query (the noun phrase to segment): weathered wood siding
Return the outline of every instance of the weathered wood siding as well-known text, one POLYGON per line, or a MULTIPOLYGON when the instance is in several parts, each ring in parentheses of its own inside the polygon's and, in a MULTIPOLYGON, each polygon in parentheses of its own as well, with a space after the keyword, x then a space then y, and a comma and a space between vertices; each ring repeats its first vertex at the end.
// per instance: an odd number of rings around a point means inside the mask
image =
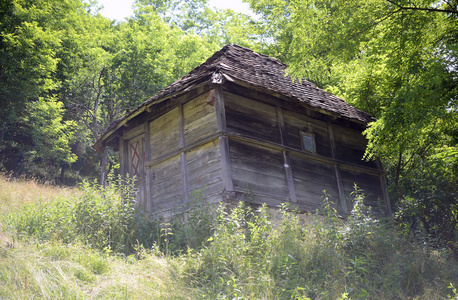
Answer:
POLYGON ((224 92, 223 94, 225 107, 227 130, 230 132, 246 135, 254 138, 273 142, 277 143, 281 143, 276 112, 276 107, 271 105, 265 104, 258 101, 233 94, 232 93, 224 92))
POLYGON ((167 154, 173 153, 179 150, 180 146, 179 126, 179 122, 180 118, 178 108, 174 108, 174 109, 155 119, 149 123, 150 129, 150 141, 151 161, 167 154))
POLYGON ((216 133, 218 129, 215 110, 215 106, 207 103, 209 97, 209 93, 205 93, 183 104, 184 126, 184 144, 189 145, 202 140, 211 135, 216 133))
POLYGON ((186 166, 189 194, 193 193, 197 190, 201 190, 201 194, 205 197, 222 192, 221 156, 220 158, 219 143, 217 139, 199 147, 189 151, 186 154, 186 166))
POLYGON ((140 125, 130 129, 125 132, 121 140, 123 144, 122 148, 125 154, 121 156, 121 174, 136 178, 135 184, 136 186, 136 192, 135 199, 138 206, 145 208, 146 202, 146 182, 145 163, 148 159, 146 156, 146 150, 144 128, 145 127, 140 125))
POLYGON ((160 211, 169 210, 180 206, 183 202, 181 167, 180 155, 178 155, 165 161, 155 165, 150 168, 151 178, 151 185, 152 207, 153 211, 160 211))
POLYGON ((232 168, 234 190, 245 194, 245 200, 272 205, 277 205, 288 200, 288 189, 284 167, 283 155, 281 151, 277 151, 272 149, 234 140, 229 140, 230 157, 232 168))
POLYGON ((339 203, 339 195, 336 177, 333 166, 310 160, 300 156, 291 155, 291 165, 294 181, 298 206, 301 210, 310 211, 314 211, 322 206, 323 200, 324 190, 326 190, 326 194, 330 195, 332 200, 337 206, 339 203))
POLYGON ((284 141, 285 145, 300 150, 302 150, 301 132, 310 133, 314 136, 316 148, 316 153, 327 157, 331 157, 331 148, 327 126, 327 123, 323 121, 314 119, 298 113, 287 110, 282 110, 285 126, 285 134, 284 141))
POLYGON ((291 201, 302 211, 314 211, 322 206, 325 190, 341 213, 347 213, 352 207, 350 196, 355 182, 368 194, 367 204, 376 206, 378 198, 384 198, 380 175, 375 163, 362 160, 366 145, 366 141, 359 130, 353 128, 344 122, 336 121, 331 117, 314 113, 310 114, 304 109, 285 108, 278 102, 270 98, 256 100, 225 91, 223 95, 229 147, 230 165, 234 190, 237 198, 257 203, 265 203, 274 206, 286 201, 291 201), (316 151, 304 150, 302 139, 303 133, 313 136, 316 151))
POLYGON ((386 204, 383 197, 382 185, 381 187, 379 176, 375 175, 360 173, 348 170, 341 170, 342 179, 345 195, 348 201, 348 206, 351 211, 352 206, 351 199, 355 198, 350 194, 355 191, 354 186, 356 182, 359 189, 363 190, 363 192, 366 196, 365 200, 365 204, 373 207, 375 212, 379 212, 381 207, 386 213, 387 209, 386 204))
POLYGON ((373 161, 366 161, 363 159, 365 150, 367 145, 367 141, 360 131, 354 129, 333 124, 333 128, 336 147, 336 159, 343 161, 365 166, 376 168, 376 163, 373 161))
POLYGON ((149 121, 151 159, 149 164, 150 190, 149 206, 154 211, 172 212, 177 211, 189 200, 189 195, 197 190, 201 190, 203 197, 215 196, 214 194, 222 192, 221 162, 218 139, 215 135, 218 127, 216 118, 215 107, 208 103, 209 91, 191 99, 186 100, 180 103, 180 98, 176 100, 178 106, 149 121))

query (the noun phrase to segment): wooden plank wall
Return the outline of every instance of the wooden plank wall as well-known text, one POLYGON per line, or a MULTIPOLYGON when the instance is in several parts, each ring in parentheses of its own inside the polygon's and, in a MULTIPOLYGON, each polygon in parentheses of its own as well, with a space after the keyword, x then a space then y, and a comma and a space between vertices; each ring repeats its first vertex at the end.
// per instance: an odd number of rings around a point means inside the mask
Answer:
POLYGON ((216 116, 215 107, 207 103, 209 97, 209 93, 205 93, 183 104, 184 126, 184 136, 185 144, 189 145, 198 141, 202 140, 218 131, 216 116))
POLYGON ((224 92, 223 94, 225 106, 226 116, 227 131, 235 133, 247 135, 256 138, 277 143, 281 143, 277 119, 276 107, 230 93, 224 92))
POLYGON ((331 157, 331 148, 326 121, 317 120, 295 112, 283 109, 282 112, 285 125, 285 145, 302 151, 301 132, 307 132, 313 134, 315 141, 317 154, 322 155, 327 157, 331 157))
POLYGON ((144 133, 145 127, 141 125, 139 125, 125 131, 121 140, 120 138, 120 154, 120 164, 121 168, 120 172, 123 176, 127 175, 131 177, 136 176, 137 178, 136 182, 135 182, 137 190, 135 196, 137 205, 143 208, 146 208, 147 191, 146 182, 145 162, 147 159, 144 145, 145 137, 144 133), (138 142, 136 151, 139 156, 138 169, 139 174, 135 174, 135 172, 132 163, 133 150, 130 144, 138 142))
POLYGON ((181 167, 180 154, 165 161, 150 167, 151 184, 152 206, 153 211, 162 211, 171 209, 180 206, 183 202, 181 167))
MULTIPOLYGON (((295 111, 284 108, 281 104, 271 99, 254 100, 225 90, 223 94, 225 107, 230 159, 234 188, 239 198, 257 203, 266 203, 275 207, 282 202, 291 201, 302 211, 314 211, 322 206, 324 189, 341 213, 348 213, 352 206, 348 201, 355 181, 370 193, 383 199, 383 192, 380 182, 381 172, 373 162, 366 162, 361 159, 366 145, 365 139, 357 129, 342 127, 339 123, 334 124, 332 118, 317 119, 310 116, 305 109, 295 111), (312 134, 315 140, 316 152, 303 150, 301 132, 312 134)), ((377 205, 371 197, 367 204, 377 205)))
MULTIPOLYGON (((256 99, 244 97, 215 86, 214 90, 195 94, 193 98, 184 96, 174 100, 176 104, 172 106, 170 100, 151 108, 151 114, 143 124, 126 132, 120 142, 120 148, 126 151, 128 140, 143 133, 150 135, 144 140, 148 142, 146 169, 148 183, 146 207, 154 211, 171 211, 187 203, 192 192, 200 189, 208 199, 220 199, 223 192, 234 192, 235 198, 256 203, 266 203, 274 207, 289 200, 302 211, 314 211, 322 205, 323 189, 329 195, 341 212, 348 212, 351 207, 348 198, 353 189, 353 183, 357 182, 368 194, 383 198, 384 191, 381 184, 382 173, 374 163, 361 160, 365 145, 365 140, 358 130, 342 126, 330 117, 316 118, 317 114, 310 114, 305 108, 296 110, 271 97, 256 99), (317 152, 303 150, 301 132, 313 134, 317 152)), ((126 155, 122 154, 121 170, 129 169, 124 162, 126 155)), ((378 206, 377 199, 371 196, 368 204, 378 206)))
MULTIPOLYGON (((355 197, 350 194, 355 191, 354 186, 355 182, 357 184, 359 189, 362 189, 366 197, 364 203, 369 206, 373 208, 374 212, 379 213, 383 210, 382 214, 389 210, 383 198, 383 192, 382 187, 380 183, 379 176, 375 175, 358 173, 350 170, 341 170, 342 177, 342 181, 345 195, 347 199, 352 199, 355 197)), ((354 205, 350 202, 352 201, 347 201, 348 205, 350 211, 354 205)))
POLYGON ((177 107, 157 117, 149 122, 150 137, 149 135, 151 159, 147 164, 149 168, 150 186, 150 202, 149 206, 154 211, 170 212, 178 210, 190 200, 189 195, 199 189, 205 198, 211 197, 222 191, 221 161, 218 140, 216 134, 218 127, 216 117, 215 107, 208 100, 211 94, 207 92, 194 98, 183 101, 177 100, 177 107))
POLYGON ((244 193, 246 200, 255 202, 261 204, 265 202, 269 205, 277 205, 288 200, 288 187, 284 167, 283 155, 281 151, 271 149, 247 143, 234 140, 229 140, 229 150, 231 161, 234 189, 237 191, 244 193))
POLYGON ((326 190, 326 194, 331 195, 331 200, 336 206, 339 205, 339 195, 336 177, 333 166, 328 165, 293 155, 291 155, 291 162, 298 205, 302 210, 309 211, 314 211, 319 208, 320 208, 323 202, 324 190, 326 190))
POLYGON ((206 197, 222 192, 222 184, 221 163, 220 165, 221 158, 219 148, 219 143, 217 139, 215 140, 187 152, 186 155, 186 165, 189 194, 193 193, 197 190, 201 190, 201 193, 206 197))
POLYGON ((149 123, 150 131, 150 144, 151 160, 155 161, 154 160, 168 153, 172 153, 178 151, 180 147, 179 123, 180 117, 178 108, 174 108, 174 109, 159 117, 149 123))
POLYGON ((358 131, 354 129, 340 126, 333 124, 334 135, 335 139, 336 147, 336 159, 368 167, 377 168, 376 161, 366 161, 363 159, 365 150, 367 145, 367 141, 363 135, 358 131))

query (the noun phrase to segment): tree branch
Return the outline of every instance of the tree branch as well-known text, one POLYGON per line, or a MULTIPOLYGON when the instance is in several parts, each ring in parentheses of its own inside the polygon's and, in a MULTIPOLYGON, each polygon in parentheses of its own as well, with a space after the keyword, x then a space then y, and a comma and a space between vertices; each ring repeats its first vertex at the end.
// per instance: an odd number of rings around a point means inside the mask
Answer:
POLYGON ((401 10, 407 10, 422 11, 435 12, 448 13, 458 15, 458 10, 448 9, 428 8, 422 7, 418 7, 414 6, 414 7, 407 6, 403 6, 396 2, 392 0, 385 0, 388 2, 394 5, 400 9, 401 10))

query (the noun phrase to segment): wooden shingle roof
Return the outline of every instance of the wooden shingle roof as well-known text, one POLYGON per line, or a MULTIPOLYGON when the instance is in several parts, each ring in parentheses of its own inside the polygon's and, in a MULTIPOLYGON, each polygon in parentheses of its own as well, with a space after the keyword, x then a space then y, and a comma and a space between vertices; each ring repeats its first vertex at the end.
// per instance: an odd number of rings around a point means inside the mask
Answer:
POLYGON ((112 134, 121 124, 131 119, 153 104, 184 93, 201 85, 210 83, 221 84, 227 80, 271 94, 280 95, 293 101, 298 101, 307 107, 328 114, 362 123, 368 123, 375 119, 369 114, 355 108, 338 97, 330 94, 307 81, 293 82, 290 76, 285 76, 285 70, 287 66, 276 59, 255 52, 250 49, 235 45, 227 45, 189 73, 140 105, 134 110, 114 122, 104 131, 94 147, 99 149, 102 141, 112 134))

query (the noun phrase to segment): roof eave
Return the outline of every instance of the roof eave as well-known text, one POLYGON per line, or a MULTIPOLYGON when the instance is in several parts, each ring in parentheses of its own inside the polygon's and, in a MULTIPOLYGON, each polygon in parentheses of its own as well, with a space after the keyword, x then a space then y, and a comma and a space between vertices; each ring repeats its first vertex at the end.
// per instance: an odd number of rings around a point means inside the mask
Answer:
POLYGON ((111 129, 103 133, 99 138, 91 147, 99 153, 103 152, 107 144, 114 138, 114 134, 119 131, 122 127, 126 126, 127 122, 128 122, 141 114, 149 110, 151 106, 162 102, 168 99, 177 97, 192 90, 200 87, 210 83, 209 81, 204 81, 195 85, 191 88, 187 88, 165 96, 158 99, 151 98, 143 103, 136 109, 127 115, 120 119, 116 125, 111 129))

